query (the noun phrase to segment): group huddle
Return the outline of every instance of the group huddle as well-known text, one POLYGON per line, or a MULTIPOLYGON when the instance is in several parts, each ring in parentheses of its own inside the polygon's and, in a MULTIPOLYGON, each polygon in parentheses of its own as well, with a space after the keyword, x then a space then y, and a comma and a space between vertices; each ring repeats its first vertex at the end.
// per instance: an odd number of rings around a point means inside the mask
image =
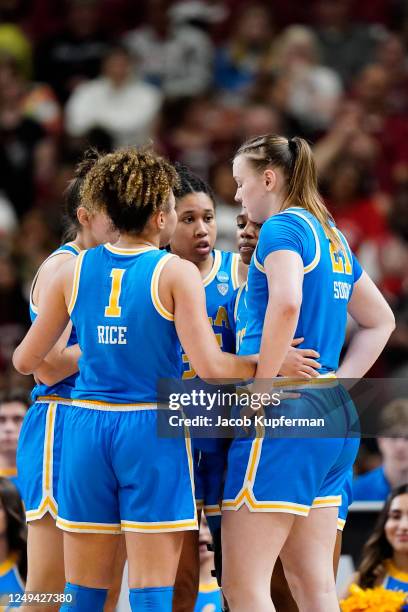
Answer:
POLYGON ((61 610, 102 611, 127 558, 131 611, 194 610, 198 587, 198 526, 204 511, 214 541, 217 577, 222 586, 224 608, 236 612, 275 611, 271 576, 276 573, 300 611, 331 612, 338 610, 334 570, 350 498, 350 481, 359 441, 349 430, 355 409, 340 379, 362 377, 380 355, 394 326, 393 315, 384 298, 361 267, 319 196, 313 154, 304 139, 270 135, 250 139, 237 150, 232 169, 236 184, 238 254, 216 250, 215 199, 209 186, 183 166, 171 164, 151 151, 128 148, 104 155, 86 154, 66 192, 68 225, 66 242, 43 262, 33 282, 30 298, 32 326, 14 354, 13 363, 21 373, 36 375, 33 403, 24 422, 17 455, 18 475, 29 526, 27 591, 58 592, 65 590, 61 610), (237 379, 249 394, 284 389, 288 398, 263 408, 266 416, 322 418, 328 430, 317 435, 271 434, 267 427, 254 427, 230 440, 159 435, 158 424, 162 407, 158 400, 158 380, 191 381, 237 379), (349 314, 358 327, 339 363, 349 314))

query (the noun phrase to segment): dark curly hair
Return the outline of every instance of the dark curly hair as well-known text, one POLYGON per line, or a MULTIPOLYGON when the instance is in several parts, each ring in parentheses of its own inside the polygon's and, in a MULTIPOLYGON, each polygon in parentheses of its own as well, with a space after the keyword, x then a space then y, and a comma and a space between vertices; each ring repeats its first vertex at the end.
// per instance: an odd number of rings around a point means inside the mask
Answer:
POLYGON ((87 201, 87 206, 93 207, 97 210, 105 210, 116 228, 120 231, 137 234, 143 230, 150 216, 160 210, 166 211, 169 197, 172 191, 177 186, 178 178, 175 168, 165 159, 148 150, 141 150, 134 148, 126 148, 110 153, 99 158, 86 176, 81 191, 82 198, 87 201))

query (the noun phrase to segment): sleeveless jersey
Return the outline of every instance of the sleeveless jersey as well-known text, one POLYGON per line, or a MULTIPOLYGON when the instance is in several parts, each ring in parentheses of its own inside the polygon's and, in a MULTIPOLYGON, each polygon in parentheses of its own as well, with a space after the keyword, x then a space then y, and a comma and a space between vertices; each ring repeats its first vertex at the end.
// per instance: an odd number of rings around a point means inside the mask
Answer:
MULTIPOLYGON (((37 384, 33 389, 31 395, 32 402, 35 402, 39 396, 56 396, 68 399, 71 397, 71 392, 75 384, 75 380, 79 374, 75 373, 56 384, 51 386, 48 386, 44 384, 37 384)), ((69 253, 76 256, 80 253, 80 249, 73 243, 66 243, 54 251, 44 262, 35 276, 30 294, 30 299, 29 310, 31 322, 34 322, 38 313, 38 308, 33 304, 32 294, 39 272, 44 263, 57 255, 69 253)), ((66 346, 71 346, 77 343, 75 328, 73 326, 66 346)))
POLYGON ((268 301, 268 288, 264 265, 265 260, 270 253, 281 250, 289 250, 297 253, 301 256, 304 266, 303 297, 295 337, 304 337, 304 341, 298 348, 308 347, 320 352, 321 373, 333 372, 337 369, 346 331, 347 308, 353 289, 354 283, 360 278, 362 271, 361 267, 351 251, 344 236, 335 228, 345 248, 337 253, 321 225, 311 213, 300 207, 292 207, 266 220, 262 227, 258 243, 251 262, 248 277, 248 290, 247 294, 248 320, 243 340, 240 349, 240 354, 255 354, 259 352, 266 309, 268 301))
MULTIPOLYGON (((228 252, 215 249, 213 252, 213 265, 211 270, 207 276, 203 281, 206 297, 206 307, 209 320, 212 326, 218 342, 221 348, 225 352, 235 353, 235 337, 228 316, 228 306, 232 298, 234 292, 238 287, 239 283, 238 278, 238 274, 239 254, 228 252)), ((196 377, 196 372, 189 363, 187 355, 183 353, 183 379, 192 379, 196 377)))
POLYGON ((158 292, 159 276, 168 259, 175 256, 151 246, 128 249, 118 248, 108 244, 82 252, 77 261, 69 310, 76 329, 82 356, 79 363, 80 371, 72 396, 73 400, 89 400, 118 404, 133 403, 157 403, 157 384, 159 379, 173 378, 180 379, 182 371, 181 349, 174 323, 174 316, 161 303, 158 292))

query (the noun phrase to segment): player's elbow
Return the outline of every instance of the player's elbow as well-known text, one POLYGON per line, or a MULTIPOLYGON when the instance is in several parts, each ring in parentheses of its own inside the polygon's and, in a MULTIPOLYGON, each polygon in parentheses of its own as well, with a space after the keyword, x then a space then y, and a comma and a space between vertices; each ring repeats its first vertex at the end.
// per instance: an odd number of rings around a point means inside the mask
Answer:
POLYGON ((32 374, 33 371, 32 364, 25 354, 21 350, 18 346, 13 355, 12 362, 14 367, 20 374, 27 375, 32 374))

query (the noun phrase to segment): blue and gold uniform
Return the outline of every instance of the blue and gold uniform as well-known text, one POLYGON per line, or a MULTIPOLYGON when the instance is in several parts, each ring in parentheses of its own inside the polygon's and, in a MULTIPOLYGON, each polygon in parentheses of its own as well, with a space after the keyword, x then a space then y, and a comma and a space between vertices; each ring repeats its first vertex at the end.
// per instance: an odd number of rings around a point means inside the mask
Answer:
MULTIPOLYGON (((239 284, 238 274, 239 254, 214 249, 213 254, 213 264, 209 273, 203 280, 206 298, 206 306, 208 317, 221 349, 225 352, 235 353, 235 337, 231 319, 228 312, 230 302, 239 284)), ((223 439, 193 438, 195 492, 198 509, 204 508, 212 534, 220 525, 221 517, 220 499, 221 500, 226 461, 226 445, 223 439)), ((187 355, 183 353, 183 380, 191 380, 197 377, 196 373, 189 363, 187 355)))
MULTIPOLYGON (((58 485, 61 455, 62 437, 66 407, 70 402, 71 392, 75 384, 77 373, 52 386, 38 384, 34 387, 31 395, 33 403, 25 417, 19 439, 17 452, 18 486, 24 502, 27 521, 40 519, 48 512, 56 519, 58 508, 58 485)), ((44 263, 57 256, 64 254, 79 255, 80 249, 73 243, 68 243, 61 246, 48 257, 44 263)), ((32 323, 36 319, 38 311, 33 302, 33 291, 41 266, 33 282, 30 297, 30 316, 32 323)), ((76 333, 73 326, 67 345, 71 346, 77 343, 76 333)))
POLYGON ((199 588, 198 595, 194 609, 194 612, 222 612, 222 601, 221 590, 216 580, 212 581, 214 582, 208 584, 200 583, 199 588))
POLYGON ((22 595, 24 592, 24 585, 18 569, 16 556, 10 554, 10 557, 0 564, 0 612, 4 611, 8 608, 8 604, 10 601, 8 598, 11 594, 15 596, 22 595))
MULTIPOLYGON (((237 437, 230 447, 223 505, 224 510, 236 510, 244 504, 252 511, 287 512, 307 516, 311 507, 340 506, 347 476, 354 461, 358 446, 358 440, 347 436, 355 424, 354 407, 348 395, 334 378, 345 336, 348 303, 355 283, 361 275, 362 269, 351 252, 345 238, 338 232, 344 248, 337 253, 317 219, 306 210, 298 207, 292 207, 268 219, 263 225, 248 274, 248 289, 246 293, 247 322, 239 352, 244 355, 259 353, 268 299, 268 288, 264 265, 266 257, 274 251, 289 250, 299 254, 304 264, 303 297, 295 337, 305 337, 301 347, 308 347, 320 352, 321 376, 304 385, 299 399, 285 400, 280 407, 282 414, 300 419, 323 417, 323 429, 315 434, 297 432, 296 440, 285 437, 286 431, 282 428, 273 434, 274 440, 261 429, 252 438, 237 437)), ((280 411, 268 408, 266 416, 275 415, 280 411)), ((283 387, 292 382, 281 379, 278 386, 283 387)))
POLYGON ((160 303, 158 287, 161 271, 172 255, 151 246, 127 249, 118 248, 108 244, 81 253, 77 260, 69 309, 81 349, 80 370, 65 423, 62 457, 59 509, 57 525, 68 532, 118 533, 122 530, 153 533, 197 529, 196 511, 192 478, 192 456, 188 437, 159 438, 157 431, 161 411, 157 407, 157 386, 160 379, 180 379, 182 372, 181 349, 174 323, 174 316, 160 303))

